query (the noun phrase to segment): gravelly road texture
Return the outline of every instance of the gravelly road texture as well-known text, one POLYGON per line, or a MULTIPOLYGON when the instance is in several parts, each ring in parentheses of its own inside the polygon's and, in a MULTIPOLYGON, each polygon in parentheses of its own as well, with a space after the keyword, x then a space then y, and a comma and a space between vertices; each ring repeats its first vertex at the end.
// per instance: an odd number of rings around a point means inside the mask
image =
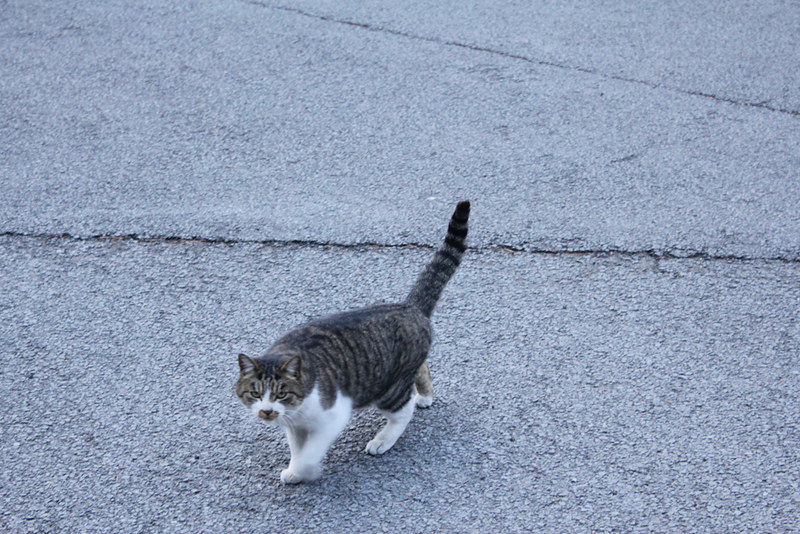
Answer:
POLYGON ((376 413, 362 413, 330 453, 322 480, 311 486, 281 487, 278 474, 289 460, 283 436, 248 418, 232 391, 238 350, 255 351, 308 314, 357 307, 376 295, 399 300, 429 254, 407 249, 362 250, 185 243, 50 240, 7 238, 2 241, 2 287, 3 397, 2 522, 6 527, 54 530, 119 528, 123 530, 357 531, 684 530, 797 530, 800 373, 797 366, 800 271, 792 264, 586 255, 563 257, 501 252, 469 254, 440 305, 435 322, 437 337, 431 360, 438 398, 431 409, 420 412, 394 450, 381 458, 370 457, 361 450, 380 424, 376 413))
POLYGON ((790 3, 650 2, 627 6, 505 2, 372 4, 316 1, 52 2, 0 1, 0 531, 227 532, 796 532, 800 530, 800 74, 800 7, 790 3), (435 343, 430 358, 437 400, 415 418, 392 452, 375 459, 362 450, 382 422, 374 411, 360 412, 329 453, 320 482, 293 488, 279 485, 289 451, 281 434, 249 418, 234 394, 237 352, 258 353, 286 329, 325 313, 401 299, 442 238, 454 203, 472 200, 470 248, 434 314, 435 343))

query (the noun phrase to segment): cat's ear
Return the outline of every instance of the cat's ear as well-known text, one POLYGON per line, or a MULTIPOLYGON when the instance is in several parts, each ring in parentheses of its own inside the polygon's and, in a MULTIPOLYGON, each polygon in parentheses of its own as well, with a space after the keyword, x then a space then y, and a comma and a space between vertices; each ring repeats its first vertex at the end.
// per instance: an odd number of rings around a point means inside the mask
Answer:
POLYGON ((301 376, 301 359, 299 355, 296 355, 292 357, 281 363, 278 367, 279 372, 285 376, 299 380, 301 376))
POLYGON ((240 353, 238 356, 238 360, 241 374, 249 374, 254 373, 260 370, 261 366, 258 361, 240 353))

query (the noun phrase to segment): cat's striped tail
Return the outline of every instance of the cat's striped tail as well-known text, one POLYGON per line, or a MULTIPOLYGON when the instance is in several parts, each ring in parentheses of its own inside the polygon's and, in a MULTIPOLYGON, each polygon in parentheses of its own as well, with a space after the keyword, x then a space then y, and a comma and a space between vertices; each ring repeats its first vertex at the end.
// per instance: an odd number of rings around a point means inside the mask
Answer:
POLYGON ((445 286, 458 267, 466 247, 467 226, 470 210, 470 201, 463 201, 458 204, 449 224, 448 231, 444 243, 437 251, 432 259, 418 278, 406 300, 406 302, 420 308, 426 317, 430 317, 445 286))

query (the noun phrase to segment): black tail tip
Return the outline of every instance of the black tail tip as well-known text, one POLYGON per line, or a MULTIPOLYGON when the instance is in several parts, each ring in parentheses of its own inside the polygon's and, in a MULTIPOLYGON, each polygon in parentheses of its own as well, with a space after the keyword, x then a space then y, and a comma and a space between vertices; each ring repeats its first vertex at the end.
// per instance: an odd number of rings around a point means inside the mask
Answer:
POLYGON ((460 219, 467 219, 469 215, 470 211, 470 200, 465 200, 458 203, 455 211, 454 216, 460 219))

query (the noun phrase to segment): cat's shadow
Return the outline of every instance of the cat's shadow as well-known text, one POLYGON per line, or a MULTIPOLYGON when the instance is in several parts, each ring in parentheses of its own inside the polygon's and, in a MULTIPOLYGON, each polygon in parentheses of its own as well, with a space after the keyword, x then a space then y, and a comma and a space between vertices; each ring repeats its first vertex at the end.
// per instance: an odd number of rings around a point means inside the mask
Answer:
POLYGON ((459 431, 454 423, 456 407, 451 403, 438 399, 431 408, 418 409, 406 430, 391 450, 381 456, 372 456, 365 452, 366 443, 382 428, 385 421, 377 410, 371 408, 355 413, 349 425, 332 447, 326 459, 322 478, 316 482, 317 485, 341 488, 350 484, 356 487, 382 486, 387 478, 398 479, 428 478, 435 475, 437 462, 448 456, 449 443, 459 431))
POLYGON ((386 422, 377 409, 369 408, 354 412, 349 424, 330 449, 323 464, 323 473, 321 478, 313 482, 285 487, 280 481, 280 472, 288 466, 290 454, 284 430, 274 427, 268 427, 256 420, 248 418, 241 428, 240 437, 243 446, 241 451, 242 459, 247 469, 242 471, 242 476, 251 477, 255 474, 265 485, 277 488, 315 488, 311 493, 331 491, 356 491, 381 486, 389 478, 427 478, 435 475, 447 459, 454 440, 463 439, 464 429, 455 424, 458 410, 452 402, 438 398, 430 408, 417 410, 407 429, 391 450, 381 456, 372 456, 365 452, 366 445, 386 422))

